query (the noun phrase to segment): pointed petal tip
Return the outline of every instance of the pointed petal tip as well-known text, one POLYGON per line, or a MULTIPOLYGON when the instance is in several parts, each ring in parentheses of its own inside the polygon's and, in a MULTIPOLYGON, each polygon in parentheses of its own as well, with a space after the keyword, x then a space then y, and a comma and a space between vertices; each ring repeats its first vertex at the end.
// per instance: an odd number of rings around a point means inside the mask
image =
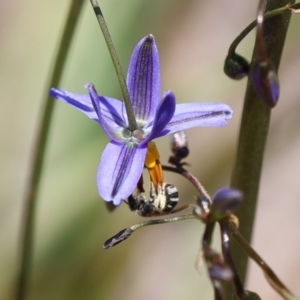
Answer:
POLYGON ((86 83, 84 87, 88 90, 92 89, 93 87, 94 89, 94 85, 91 83, 86 83))
POLYGON ((149 35, 145 37, 145 40, 151 42, 155 42, 155 38, 154 38, 153 34, 149 34, 149 35))
POLYGON ((56 98, 57 95, 62 94, 63 94, 63 90, 54 88, 51 88, 49 92, 49 95, 55 98, 56 98))
POLYGON ((227 110, 225 110, 225 118, 226 120, 231 119, 233 114, 233 109, 232 111, 231 107, 227 106, 227 110))
POLYGON ((153 34, 149 34, 145 36, 138 42, 137 46, 138 45, 142 46, 144 44, 155 45, 156 47, 156 44, 155 39, 153 34))
MULTIPOLYGON (((218 112, 219 110, 220 115, 222 115, 225 121, 226 121, 232 118, 233 114, 233 110, 229 105, 221 103, 216 103, 217 106, 215 112, 218 112)), ((227 125, 227 121, 226 123, 223 125, 227 125)))
POLYGON ((149 34, 149 35, 145 37, 145 39, 144 43, 147 44, 152 47, 157 48, 154 36, 151 34, 149 34))
POLYGON ((98 115, 102 112, 100 112, 100 106, 98 98, 98 95, 96 90, 93 84, 89 83, 88 82, 85 86, 85 87, 88 91, 91 99, 92 104, 99 118, 101 118, 102 117, 98 115))
POLYGON ((170 90, 168 90, 164 92, 163 97, 164 98, 168 96, 173 97, 175 100, 175 94, 170 90))
POLYGON ((123 199, 115 199, 113 200, 112 200, 114 205, 117 206, 118 206, 125 200, 123 199))
POLYGON ((100 193, 100 190, 99 193, 102 199, 110 205, 117 206, 118 206, 125 200, 118 198, 113 198, 115 199, 107 198, 103 197, 100 193))

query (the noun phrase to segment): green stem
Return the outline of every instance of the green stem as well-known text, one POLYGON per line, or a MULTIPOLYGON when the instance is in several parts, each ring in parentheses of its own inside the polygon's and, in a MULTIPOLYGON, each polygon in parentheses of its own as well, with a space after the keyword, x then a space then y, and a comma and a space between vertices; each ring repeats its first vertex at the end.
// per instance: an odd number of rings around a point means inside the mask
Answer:
POLYGON ((104 249, 108 249, 122 242, 130 237, 132 233, 139 229, 140 229, 147 226, 165 224, 182 221, 186 220, 197 219, 197 216, 193 214, 188 214, 186 215, 177 216, 159 219, 150 220, 142 222, 135 224, 132 226, 124 229, 106 241, 103 246, 104 249))
POLYGON ((92 6, 96 15, 99 24, 101 29, 109 51, 111 56, 111 57, 119 82, 123 96, 126 110, 128 119, 129 125, 130 130, 133 131, 138 128, 132 107, 129 94, 126 83, 124 74, 116 52, 114 45, 107 26, 104 17, 97 0, 90 0, 92 6))
POLYGON ((21 258, 17 282, 15 298, 18 300, 25 299, 31 262, 33 245, 33 237, 35 210, 44 160, 46 145, 55 101, 49 97, 49 87, 58 86, 60 81, 67 57, 78 21, 84 2, 80 0, 75 1, 71 0, 69 6, 68 15, 64 30, 61 39, 52 74, 46 86, 45 95, 43 101, 43 111, 41 119, 38 126, 37 125, 38 130, 33 150, 32 162, 24 197, 24 208, 22 224, 21 241, 21 258))
MULTIPOLYGON (((240 229, 241 234, 249 241, 251 241, 252 231, 254 220, 262 166, 264 152, 269 126, 271 110, 266 104, 262 102, 255 92, 249 77, 247 86, 239 136, 237 155, 231 181, 231 187, 243 191, 244 195, 244 200, 242 206, 235 212, 241 222, 240 229)), ((264 40, 268 57, 274 64, 277 70, 278 69, 285 39, 291 15, 290 10, 264 22, 264 40)), ((234 261, 243 283, 245 281, 248 259, 246 254, 240 251, 235 242, 232 248, 234 261)), ((269 11, 284 6, 290 2, 294 3, 296 1, 282 0, 268 0, 266 10, 269 11)), ((255 45, 252 61, 257 61, 257 45, 255 45)))
MULTIPOLYGON (((215 222, 210 222, 205 225, 205 230, 202 239, 202 249, 204 258, 206 262, 207 267, 211 265, 212 261, 211 255, 216 252, 211 249, 212 237, 215 225, 215 222)), ((220 282, 221 281, 217 279, 212 277, 209 271, 210 278, 214 291, 214 300, 221 300, 223 299, 223 295, 222 286, 220 282)))
MULTIPOLYGON (((232 43, 229 48, 228 53, 228 55, 233 55, 240 42, 254 29, 257 23, 257 20, 255 20, 249 24, 236 38, 232 43)), ((285 6, 275 9, 264 14, 264 20, 266 20, 281 14, 285 12, 292 12, 285 6)), ((298 4, 291 5, 290 8, 295 9, 296 9, 300 8, 300 3, 296 3, 298 4)))
MULTIPOLYGON (((226 219, 222 220, 224 221, 219 222, 221 231, 221 241, 222 251, 224 258, 226 262, 230 267, 231 270, 233 274, 232 282, 233 282, 235 289, 235 293, 239 300, 240 299, 245 299, 246 297, 246 292, 238 274, 236 270, 235 265, 232 258, 230 246, 229 231, 229 221, 226 219)), ((225 299, 231 299, 232 295, 227 296, 227 293, 225 299)))
POLYGON ((298 298, 292 294, 292 293, 281 281, 274 272, 268 265, 260 256, 248 243, 244 238, 239 232, 234 224, 230 222, 227 222, 229 226, 231 234, 232 234, 234 238, 238 241, 239 245, 243 247, 246 252, 258 265, 263 271, 265 276, 270 284, 283 298, 283 299, 290 300, 297 300, 298 298))

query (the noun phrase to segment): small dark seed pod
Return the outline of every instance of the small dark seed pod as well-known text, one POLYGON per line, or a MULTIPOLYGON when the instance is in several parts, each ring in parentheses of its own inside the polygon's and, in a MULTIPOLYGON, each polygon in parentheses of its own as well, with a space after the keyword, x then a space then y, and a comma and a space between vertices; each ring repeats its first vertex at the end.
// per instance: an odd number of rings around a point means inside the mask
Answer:
POLYGON ((235 53, 234 55, 228 55, 225 60, 224 67, 224 71, 226 75, 230 78, 235 80, 239 80, 243 78, 248 75, 250 69, 248 61, 243 57, 235 53))
POLYGON ((180 160, 187 157, 189 153, 187 138, 185 133, 183 130, 174 133, 171 135, 170 136, 170 141, 171 149, 176 159, 180 160))

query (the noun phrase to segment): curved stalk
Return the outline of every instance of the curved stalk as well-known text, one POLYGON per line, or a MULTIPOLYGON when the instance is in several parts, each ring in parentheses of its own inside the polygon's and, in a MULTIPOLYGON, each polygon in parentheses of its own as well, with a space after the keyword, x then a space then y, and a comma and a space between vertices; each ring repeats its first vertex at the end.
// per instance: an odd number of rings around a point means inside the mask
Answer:
POLYGON ((188 214, 179 216, 172 217, 168 217, 160 219, 155 219, 142 222, 138 223, 135 224, 130 227, 124 229, 106 241, 103 246, 104 249, 108 249, 122 242, 130 237, 132 233, 139 229, 147 226, 165 224, 182 221, 186 220, 197 219, 197 218, 198 217, 193 214, 188 214))
MULTIPOLYGON (((229 56, 234 54, 236 49, 242 40, 254 29, 257 24, 257 20, 255 20, 249 24, 235 39, 231 44, 229 48, 228 52, 229 56)), ((293 5, 288 5, 269 11, 268 12, 264 14, 264 20, 266 20, 274 17, 284 13, 288 11, 296 13, 300 8, 300 3, 297 3, 293 5)))
POLYGON ((20 300, 25 299, 26 292, 28 284, 28 277, 32 258, 33 240, 34 222, 36 205, 44 159, 50 125, 55 101, 49 97, 49 89, 53 86, 58 86, 62 75, 65 64, 73 38, 76 27, 84 2, 81 0, 76 0, 69 3, 68 15, 55 59, 54 67, 49 80, 46 85, 46 89, 43 100, 42 117, 37 126, 38 130, 32 152, 33 153, 32 160, 28 177, 28 182, 26 186, 26 191, 24 197, 24 206, 21 237, 21 255, 17 281, 15 299, 20 300))

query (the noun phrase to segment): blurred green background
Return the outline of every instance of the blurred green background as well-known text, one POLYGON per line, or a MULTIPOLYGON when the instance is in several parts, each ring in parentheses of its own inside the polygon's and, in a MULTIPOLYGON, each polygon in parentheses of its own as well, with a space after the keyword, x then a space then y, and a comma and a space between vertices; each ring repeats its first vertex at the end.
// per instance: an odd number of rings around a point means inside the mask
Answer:
MULTIPOLYGON (((74 109, 57 101, 54 115, 37 209, 35 235, 34 254, 28 299, 36 300, 85 299, 212 299, 212 291, 204 266, 199 275, 194 266, 204 225, 194 221, 146 228, 135 233, 130 239, 110 250, 102 250, 103 242, 118 231, 143 219, 130 211, 125 203, 112 213, 108 212, 103 201, 98 197, 95 179, 100 156, 108 140, 98 125, 74 109)), ((123 66, 126 71, 133 47, 142 37, 150 33, 154 34, 160 54, 162 78, 162 92, 170 89, 176 94, 178 102, 204 101, 225 102, 234 108, 234 117, 226 128, 199 128, 188 131, 189 144, 191 153, 187 160, 190 164, 190 170, 195 173, 210 193, 229 183, 234 158, 246 80, 233 82, 222 73, 223 62, 231 42, 242 29, 255 18, 257 1, 221 1, 139 0, 104 0, 100 2, 123 66)), ((20 229, 24 194, 46 81, 51 69, 69 3, 61 0, 35 1, 0 0, 0 102, 0 131, 0 299, 11 299, 18 265, 20 229)), ((299 224, 300 199, 299 168, 300 140, 299 136, 300 114, 300 60, 299 17, 293 16, 280 69, 281 95, 279 103, 273 113, 261 184, 260 198, 253 240, 254 246, 274 269, 291 290, 300 295, 299 276, 300 265, 299 250, 300 245, 299 224)), ((121 93, 110 58, 90 4, 86 2, 60 87, 79 93, 85 93, 84 84, 93 81, 99 93, 121 99, 121 93)), ((265 281, 260 270, 251 262, 247 287, 257 292, 264 299, 279 299, 265 281)), ((196 191, 181 177, 166 173, 166 180, 175 184, 180 191, 182 204, 192 202, 196 191)), ((254 38, 253 32, 238 48, 238 52, 250 59, 254 38)), ((156 141, 164 164, 170 154, 169 141, 166 137, 156 141)), ((216 247, 219 238, 216 234, 216 247)))

